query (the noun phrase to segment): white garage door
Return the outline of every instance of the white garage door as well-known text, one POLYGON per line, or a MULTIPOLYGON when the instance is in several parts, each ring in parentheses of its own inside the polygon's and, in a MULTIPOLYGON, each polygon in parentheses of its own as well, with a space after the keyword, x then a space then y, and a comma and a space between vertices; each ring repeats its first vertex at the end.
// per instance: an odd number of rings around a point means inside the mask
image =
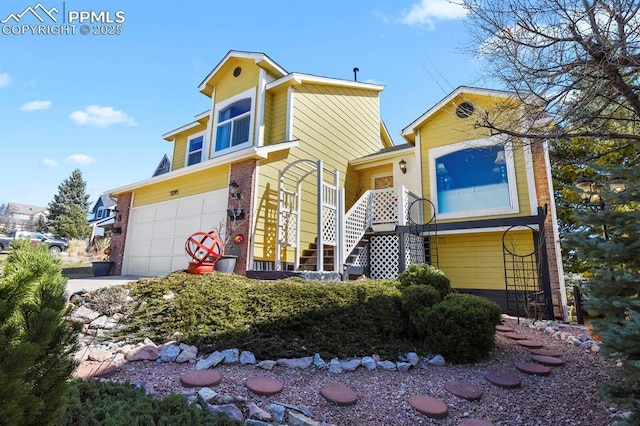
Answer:
POLYGON ((226 210, 228 191, 224 189, 203 194, 160 203, 133 208, 130 213, 123 266, 123 273, 128 275, 149 276, 165 275, 173 271, 186 269, 189 262, 184 249, 187 238, 195 232, 202 231, 207 232, 218 226, 226 220, 226 210))

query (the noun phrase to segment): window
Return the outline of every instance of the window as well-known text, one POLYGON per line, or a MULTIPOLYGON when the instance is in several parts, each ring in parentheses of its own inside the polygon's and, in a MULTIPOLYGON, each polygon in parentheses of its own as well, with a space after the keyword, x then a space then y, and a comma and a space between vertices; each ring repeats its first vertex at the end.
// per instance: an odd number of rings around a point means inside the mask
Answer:
POLYGON ((251 112, 251 98, 245 98, 230 105, 218 113, 218 123, 216 133, 216 151, 218 151, 245 143, 249 141, 251 112))
POLYGON ((215 152, 223 151, 251 144, 253 137, 253 110, 255 94, 255 89, 250 89, 238 95, 222 102, 215 107, 215 141, 214 148, 215 152))
POLYGON ((393 177, 394 176, 391 175, 387 176, 374 176, 373 179, 373 189, 375 190, 392 188, 393 186, 393 177))
POLYGON ((193 165, 198 163, 202 161, 203 147, 203 136, 201 135, 188 140, 187 162, 187 166, 193 165))
POLYGON ((109 213, 108 210, 109 209, 106 209, 102 206, 100 206, 97 211, 96 218, 100 219, 101 218, 107 217, 109 213))
POLYGON ((459 145, 439 148, 430 150, 432 189, 437 195, 436 200, 437 212, 440 217, 464 217, 496 214, 513 213, 518 211, 517 201, 515 196, 516 192, 513 159, 509 147, 499 145, 471 147, 467 144, 463 146, 459 145))

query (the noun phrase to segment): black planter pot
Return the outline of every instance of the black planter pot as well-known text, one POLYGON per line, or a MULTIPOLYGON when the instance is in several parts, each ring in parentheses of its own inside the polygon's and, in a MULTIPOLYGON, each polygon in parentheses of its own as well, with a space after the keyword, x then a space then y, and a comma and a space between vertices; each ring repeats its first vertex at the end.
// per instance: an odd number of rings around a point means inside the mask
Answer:
POLYGON ((214 269, 219 272, 226 273, 233 273, 234 271, 237 259, 237 256, 233 255, 223 255, 215 262, 214 269))
POLYGON ((99 261, 95 262, 92 262, 92 269, 94 277, 105 276, 109 276, 114 262, 110 261, 99 261))

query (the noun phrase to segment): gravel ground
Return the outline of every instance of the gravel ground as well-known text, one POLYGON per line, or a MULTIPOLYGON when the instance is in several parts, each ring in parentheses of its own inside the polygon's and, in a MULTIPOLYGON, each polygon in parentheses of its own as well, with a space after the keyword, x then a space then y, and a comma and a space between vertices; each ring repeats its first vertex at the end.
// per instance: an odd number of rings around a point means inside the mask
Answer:
MULTIPOLYGON (((496 425, 580 425, 597 426, 611 424, 610 406, 597 398, 597 386, 609 378, 605 363, 599 354, 572 346, 541 331, 537 331, 516 323, 514 319, 506 318, 505 324, 534 340, 540 341, 544 348, 560 351, 566 365, 552 369, 552 374, 546 377, 524 375, 515 369, 514 363, 530 361, 530 352, 497 332, 497 348, 490 359, 480 363, 457 366, 430 367, 426 370, 415 368, 406 373, 382 371, 368 371, 362 367, 355 371, 336 375, 323 371, 311 372, 276 366, 271 372, 253 366, 221 365, 217 367, 223 378, 222 383, 214 388, 219 393, 244 397, 264 408, 271 402, 279 402, 308 407, 317 420, 336 425, 457 425, 466 417, 489 421, 496 425), (408 398, 415 395, 428 395, 439 399, 448 405, 449 416, 442 420, 431 419, 415 411, 408 403, 408 398), (347 385, 357 393, 358 401, 354 406, 338 407, 328 402, 318 394, 321 387, 334 381, 347 385), (246 379, 257 376, 271 376, 284 382, 284 392, 270 397, 257 396, 248 391, 244 384, 246 379), (466 401, 446 391, 443 386, 447 381, 465 381, 473 384, 483 391, 480 401, 466 401), (494 386, 484 379, 484 374, 491 371, 509 372, 521 378, 522 386, 517 389, 505 389, 494 386)), ((182 374, 193 369, 193 365, 163 364, 142 361, 125 364, 109 379, 134 382, 143 381, 152 385, 157 396, 186 392, 179 379, 182 374)), ((574 329, 568 331, 577 336, 586 331, 574 329)))

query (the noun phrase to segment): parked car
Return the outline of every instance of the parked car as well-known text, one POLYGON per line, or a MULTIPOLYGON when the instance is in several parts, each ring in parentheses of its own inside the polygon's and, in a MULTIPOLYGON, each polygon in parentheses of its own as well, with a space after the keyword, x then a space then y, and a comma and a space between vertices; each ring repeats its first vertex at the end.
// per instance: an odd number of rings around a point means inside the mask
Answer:
POLYGON ((25 231, 14 231, 10 233, 9 237, 0 237, 0 251, 10 250, 12 242, 18 239, 29 239, 35 244, 47 244, 50 252, 53 253, 59 253, 68 249, 68 240, 64 238, 52 236, 48 236, 41 233, 25 231))

